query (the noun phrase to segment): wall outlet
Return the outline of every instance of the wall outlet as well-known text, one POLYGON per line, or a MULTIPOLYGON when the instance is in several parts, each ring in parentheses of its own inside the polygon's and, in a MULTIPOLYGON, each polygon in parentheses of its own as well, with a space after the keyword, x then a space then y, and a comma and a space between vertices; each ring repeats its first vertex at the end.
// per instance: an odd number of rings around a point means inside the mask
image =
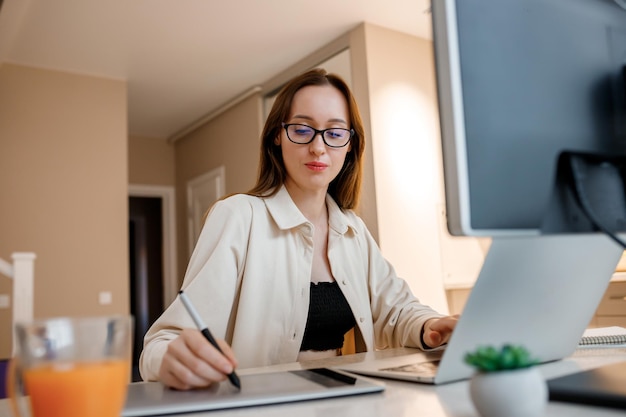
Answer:
POLYGON ((112 293, 109 291, 103 291, 99 293, 99 304, 102 305, 110 305, 112 302, 112 293))
POLYGON ((10 307, 10 296, 7 294, 0 294, 0 309, 6 309, 10 307))

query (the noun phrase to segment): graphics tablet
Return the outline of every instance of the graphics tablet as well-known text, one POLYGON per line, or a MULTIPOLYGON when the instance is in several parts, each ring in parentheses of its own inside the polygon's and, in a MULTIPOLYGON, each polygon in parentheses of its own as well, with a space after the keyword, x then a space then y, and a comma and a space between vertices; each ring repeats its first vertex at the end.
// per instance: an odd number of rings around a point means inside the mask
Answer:
POLYGON ((227 380, 209 388, 187 391, 179 391, 168 388, 157 382, 130 383, 125 407, 122 413, 122 417, 151 416, 252 406, 301 401, 379 392, 384 391, 384 384, 379 382, 337 371, 321 368, 316 369, 287 371, 247 375, 240 375, 242 388, 240 392, 227 380))

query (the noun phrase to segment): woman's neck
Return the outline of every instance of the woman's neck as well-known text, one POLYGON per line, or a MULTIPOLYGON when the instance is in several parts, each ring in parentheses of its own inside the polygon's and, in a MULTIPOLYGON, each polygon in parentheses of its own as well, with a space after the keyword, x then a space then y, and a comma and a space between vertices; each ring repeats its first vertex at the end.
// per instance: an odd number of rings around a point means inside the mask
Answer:
POLYGON ((315 191, 305 190, 286 183, 285 186, 295 204, 305 217, 314 224, 318 224, 321 222, 327 222, 326 194, 326 190, 315 191))

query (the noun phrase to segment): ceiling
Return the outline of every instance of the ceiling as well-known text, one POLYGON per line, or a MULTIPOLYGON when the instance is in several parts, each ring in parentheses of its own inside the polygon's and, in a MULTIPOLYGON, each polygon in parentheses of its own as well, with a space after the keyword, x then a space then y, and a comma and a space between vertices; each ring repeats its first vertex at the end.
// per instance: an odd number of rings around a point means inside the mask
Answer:
POLYGON ((169 138, 205 115, 211 113, 242 93, 268 80, 306 56, 352 29, 363 21, 424 38, 431 38, 429 0, 116 0, 0 0, 0 63, 10 63, 127 81, 129 134, 157 138, 169 138))

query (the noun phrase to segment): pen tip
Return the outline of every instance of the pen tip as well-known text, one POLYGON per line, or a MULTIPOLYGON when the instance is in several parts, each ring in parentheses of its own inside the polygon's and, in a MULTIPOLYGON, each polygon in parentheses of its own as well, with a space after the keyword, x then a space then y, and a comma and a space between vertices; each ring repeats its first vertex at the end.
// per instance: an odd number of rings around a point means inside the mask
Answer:
POLYGON ((239 378, 235 372, 233 371, 232 373, 228 375, 229 379, 234 386, 238 389, 241 390, 241 383, 239 378))

